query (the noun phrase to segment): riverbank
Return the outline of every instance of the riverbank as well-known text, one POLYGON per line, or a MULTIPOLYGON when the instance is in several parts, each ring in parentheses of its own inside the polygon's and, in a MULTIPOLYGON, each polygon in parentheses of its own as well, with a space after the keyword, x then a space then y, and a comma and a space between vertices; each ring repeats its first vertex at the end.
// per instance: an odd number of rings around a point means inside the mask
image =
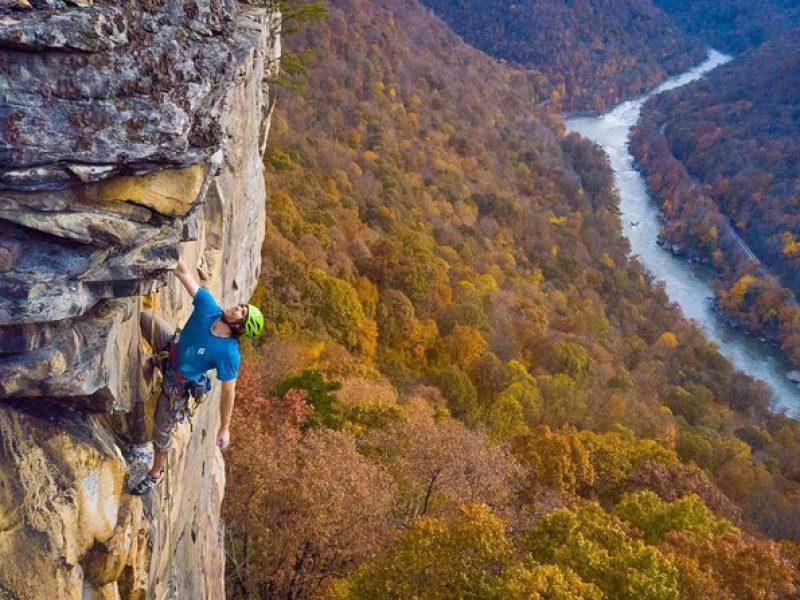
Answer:
MULTIPOLYGON (((782 356, 796 368, 800 367, 800 309, 791 289, 783 285, 777 275, 761 261, 736 230, 727 215, 723 213, 710 188, 695 180, 674 153, 664 127, 670 121, 669 102, 661 97, 643 106, 641 118, 632 131, 630 146, 635 166, 646 178, 648 187, 658 202, 664 223, 658 238, 660 246, 689 261, 712 266, 717 274, 714 289, 716 311, 732 326, 781 350, 782 356)), ((683 92, 674 92, 675 96, 684 96, 683 92)))
POLYGON ((680 306, 686 316, 694 320, 719 347, 721 352, 740 370, 767 383, 773 394, 775 409, 784 408, 793 412, 800 406, 800 393, 786 377, 790 367, 782 353, 774 347, 746 334, 741 328, 732 326, 714 307, 715 296, 713 258, 684 245, 662 236, 660 246, 658 241, 668 215, 649 194, 648 186, 628 148, 629 133, 638 120, 643 105, 654 94, 688 83, 729 60, 727 56, 714 51, 703 64, 680 76, 666 81, 650 94, 621 104, 599 117, 580 117, 566 120, 567 129, 581 134, 599 144, 609 156, 620 198, 620 215, 623 232, 630 242, 631 251, 657 279, 664 281, 668 297, 680 306))

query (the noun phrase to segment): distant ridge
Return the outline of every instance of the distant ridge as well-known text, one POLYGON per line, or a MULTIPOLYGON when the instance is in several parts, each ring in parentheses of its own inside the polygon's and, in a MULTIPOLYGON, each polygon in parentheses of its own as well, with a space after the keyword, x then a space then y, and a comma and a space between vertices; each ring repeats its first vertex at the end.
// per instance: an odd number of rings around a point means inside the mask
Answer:
POLYGON ((553 0, 523 0, 512 3, 496 0, 422 0, 469 43, 493 56, 540 70, 563 85, 562 105, 568 110, 602 111, 624 98, 639 94, 653 87, 667 76, 677 73, 702 60, 704 45, 681 32, 664 12, 648 0, 585 0, 567 3, 553 0))

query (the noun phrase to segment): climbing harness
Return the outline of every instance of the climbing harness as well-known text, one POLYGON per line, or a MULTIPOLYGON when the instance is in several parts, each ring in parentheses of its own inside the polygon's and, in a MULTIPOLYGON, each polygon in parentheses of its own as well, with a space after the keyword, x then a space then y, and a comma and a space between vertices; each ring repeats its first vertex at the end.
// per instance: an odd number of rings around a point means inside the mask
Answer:
MULTIPOLYGON (((156 319, 152 318, 149 343, 154 353, 152 358, 154 367, 158 367, 162 374, 162 388, 170 403, 170 410, 173 420, 177 424, 182 424, 187 421, 192 427, 192 420, 196 409, 205 399, 212 386, 211 381, 205 373, 196 380, 188 380, 180 374, 177 364, 177 349, 181 331, 177 326, 175 332, 166 349, 160 352, 156 352, 156 319)), ((147 294, 148 301, 154 316, 158 314, 156 293, 147 294)))
POLYGON ((205 373, 196 380, 188 380, 180 374, 177 365, 177 347, 181 332, 177 329, 168 347, 168 358, 163 370, 163 390, 170 400, 172 416, 176 423, 181 424, 188 420, 191 426, 195 408, 204 401, 205 397, 212 387, 210 379, 205 373))

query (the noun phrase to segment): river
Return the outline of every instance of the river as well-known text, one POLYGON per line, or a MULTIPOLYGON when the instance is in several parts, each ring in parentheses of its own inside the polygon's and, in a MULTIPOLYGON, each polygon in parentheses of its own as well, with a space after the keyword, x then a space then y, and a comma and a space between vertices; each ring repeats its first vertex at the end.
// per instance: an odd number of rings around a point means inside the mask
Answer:
POLYGON ((767 383, 772 390, 774 408, 798 416, 800 405, 800 392, 785 376, 791 368, 786 360, 771 346, 745 334, 724 322, 712 309, 714 271, 710 267, 686 261, 661 248, 656 241, 660 230, 659 207, 648 191, 645 179, 633 166, 633 158, 628 149, 628 138, 631 128, 637 123, 643 104, 653 95, 686 84, 701 77, 714 68, 728 61, 730 57, 712 50, 705 62, 681 75, 671 78, 645 96, 624 102, 605 114, 595 117, 576 117, 565 120, 567 131, 576 132, 600 145, 608 154, 620 197, 620 209, 623 232, 630 242, 631 251, 656 278, 665 281, 668 297, 680 306, 687 317, 694 320, 719 347, 720 351, 740 370, 767 383))

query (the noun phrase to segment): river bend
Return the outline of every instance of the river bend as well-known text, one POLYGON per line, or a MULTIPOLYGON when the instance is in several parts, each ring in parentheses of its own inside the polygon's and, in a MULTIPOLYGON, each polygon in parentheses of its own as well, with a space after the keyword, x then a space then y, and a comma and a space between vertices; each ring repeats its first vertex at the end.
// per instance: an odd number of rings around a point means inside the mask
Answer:
POLYGON ((568 132, 576 132, 600 145, 608 154, 620 197, 620 209, 623 232, 630 242, 631 251, 656 278, 665 281, 668 297, 680 306, 687 317, 694 320, 719 347, 721 352, 740 370, 754 377, 765 381, 772 390, 775 409, 785 409, 796 417, 800 406, 800 392, 786 377, 790 365, 774 348, 731 327, 714 312, 712 305, 714 272, 710 267, 685 261, 660 247, 657 243, 659 229, 659 207, 648 191, 644 177, 633 166, 634 161, 628 149, 628 138, 631 129, 638 121, 642 107, 648 98, 663 91, 684 85, 703 76, 731 58, 712 50, 705 62, 690 70, 666 81, 647 95, 622 103, 606 113, 596 117, 576 117, 565 120, 568 132))

